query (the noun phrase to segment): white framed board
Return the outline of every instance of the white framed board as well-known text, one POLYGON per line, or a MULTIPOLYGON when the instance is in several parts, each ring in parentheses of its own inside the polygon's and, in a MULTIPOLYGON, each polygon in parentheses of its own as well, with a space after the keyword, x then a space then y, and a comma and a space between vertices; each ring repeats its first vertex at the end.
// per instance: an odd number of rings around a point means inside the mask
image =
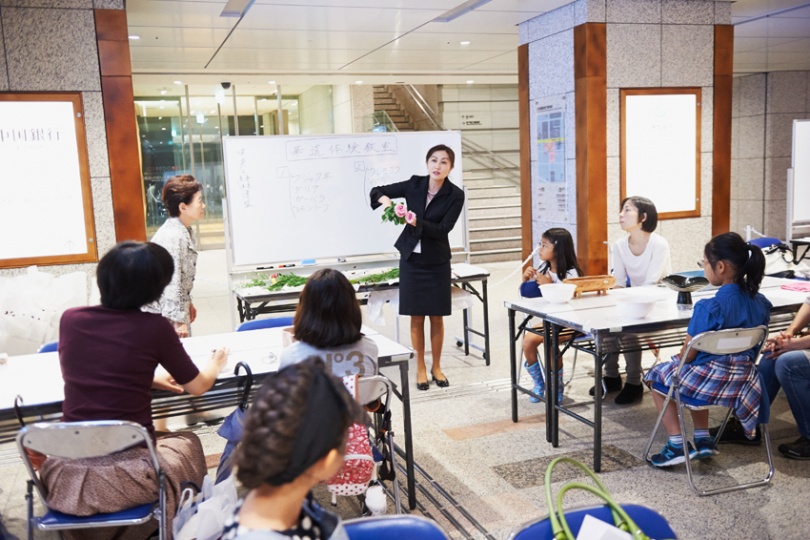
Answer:
MULTIPOLYGON (((405 132, 310 136, 238 136, 223 138, 223 148, 228 214, 227 224, 231 245, 232 265, 243 266, 396 253, 394 245, 402 227, 381 220, 381 209, 371 211, 369 196, 372 187, 407 180, 413 175, 426 175, 426 151, 438 144, 445 144, 454 150, 457 159, 448 179, 461 188, 463 172, 460 133, 452 131, 438 132, 405 132)), ((467 248, 466 208, 449 236, 452 248, 467 248)))
POLYGON ((621 115, 621 164, 620 197, 637 196, 647 197, 655 203, 660 219, 670 219, 700 216, 701 130, 701 88, 644 88, 644 89, 620 89, 621 115))
POLYGON ((0 268, 36 265, 93 262, 97 260, 90 177, 81 92, 65 93, 0 93, 0 220, 0 268))
POLYGON ((791 212, 792 222, 788 226, 797 225, 810 225, 810 120, 793 120, 792 174, 792 189, 788 191, 788 199, 787 204, 791 212))

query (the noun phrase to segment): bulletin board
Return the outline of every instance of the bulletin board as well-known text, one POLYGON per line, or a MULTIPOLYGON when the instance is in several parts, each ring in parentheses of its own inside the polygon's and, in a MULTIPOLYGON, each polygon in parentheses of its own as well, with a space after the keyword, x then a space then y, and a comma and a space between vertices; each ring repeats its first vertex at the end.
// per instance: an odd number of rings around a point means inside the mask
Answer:
POLYGON ((0 268, 36 265, 79 263, 97 261, 90 179, 82 100, 80 93, 0 93, 0 220, 0 268))
POLYGON ((701 88, 646 88, 646 89, 620 89, 621 123, 621 166, 620 195, 622 199, 628 196, 645 196, 655 203, 660 219, 700 217, 701 88))

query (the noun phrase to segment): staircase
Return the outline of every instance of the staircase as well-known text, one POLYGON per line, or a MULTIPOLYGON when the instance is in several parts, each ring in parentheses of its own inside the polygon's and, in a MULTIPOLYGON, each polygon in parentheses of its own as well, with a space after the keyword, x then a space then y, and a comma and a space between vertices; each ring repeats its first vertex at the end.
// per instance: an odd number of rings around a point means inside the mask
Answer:
POLYGON ((397 131, 414 131, 414 124, 410 118, 406 110, 393 95, 386 86, 382 85, 373 85, 374 107, 374 111, 385 111, 391 120, 397 128, 397 131))
MULTIPOLYGON (((467 217, 470 252, 470 262, 474 264, 487 262, 520 260, 521 256, 520 188, 517 179, 518 167, 466 138, 462 129, 462 151, 464 159, 464 185, 467 191, 467 217)), ((385 111, 400 131, 414 131, 414 125, 406 109, 385 86, 374 86, 374 111, 385 111)), ((431 109, 426 109, 418 103, 419 96, 415 96, 414 101, 433 121, 436 131, 445 129, 431 109)))

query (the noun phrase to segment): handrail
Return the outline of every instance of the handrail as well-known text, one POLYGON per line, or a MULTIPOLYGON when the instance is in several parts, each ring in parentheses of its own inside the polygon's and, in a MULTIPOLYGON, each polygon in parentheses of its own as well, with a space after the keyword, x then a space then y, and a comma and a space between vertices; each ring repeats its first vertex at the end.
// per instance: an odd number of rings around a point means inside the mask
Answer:
MULTIPOLYGON (((462 132, 462 150, 466 152, 464 157, 489 170, 493 176, 516 185, 520 184, 519 166, 505 158, 496 154, 489 149, 464 137, 462 132)), ((411 84, 402 84, 408 95, 436 129, 442 131, 446 129, 438 119, 438 116, 418 90, 411 84)))

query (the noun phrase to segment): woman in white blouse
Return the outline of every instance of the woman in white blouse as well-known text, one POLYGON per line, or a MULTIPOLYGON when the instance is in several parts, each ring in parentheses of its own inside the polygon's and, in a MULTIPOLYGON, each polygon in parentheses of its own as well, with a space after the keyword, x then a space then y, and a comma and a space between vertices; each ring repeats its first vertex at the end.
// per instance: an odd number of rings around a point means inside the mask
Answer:
MULTIPOLYGON (((664 277, 672 272, 671 267, 670 247, 666 239, 654 232, 657 226, 658 214, 654 203, 648 198, 636 196, 624 198, 621 204, 619 219, 620 227, 629 234, 613 244, 613 274, 616 278, 616 287, 651 285, 658 283, 664 277)), ((641 351, 624 352, 626 367, 626 380, 623 387, 619 373, 618 354, 610 354, 606 360, 603 379, 608 392, 620 391, 614 400, 617 405, 626 405, 640 400, 643 395, 643 387, 641 381, 641 351)), ((592 387, 591 396, 595 392, 592 387)))
POLYGON ((162 199, 170 217, 153 236, 152 241, 164 247, 171 255, 174 261, 175 271, 171 281, 164 291, 159 301, 143 308, 144 310, 161 314, 172 322, 179 337, 188 337, 190 333, 190 324, 196 319, 196 310, 191 299, 191 292, 195 276, 197 259, 196 242, 191 225, 204 217, 205 204, 202 199, 202 186, 192 175, 178 175, 169 179, 163 188, 162 199))

